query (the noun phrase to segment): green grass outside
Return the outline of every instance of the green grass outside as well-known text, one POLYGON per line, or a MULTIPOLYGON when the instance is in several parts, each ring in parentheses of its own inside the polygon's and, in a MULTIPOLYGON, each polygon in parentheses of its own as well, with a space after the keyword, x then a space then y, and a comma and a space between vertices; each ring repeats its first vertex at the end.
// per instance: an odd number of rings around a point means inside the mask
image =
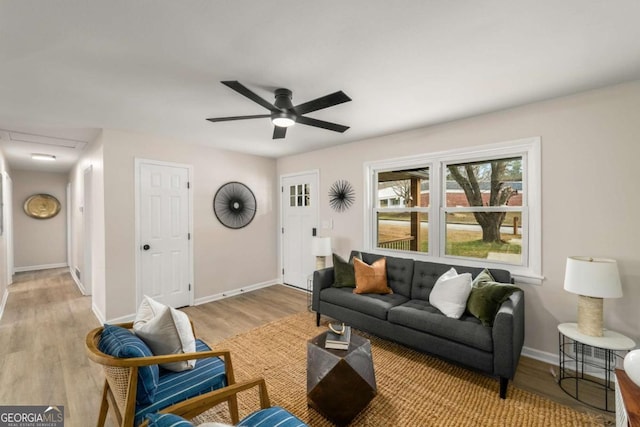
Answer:
MULTIPOLYGON (((488 257, 489 252, 508 254, 521 254, 521 245, 517 243, 507 243, 513 239, 521 239, 520 235, 507 234, 503 233, 502 236, 503 243, 488 243, 482 241, 482 234, 480 231, 458 230, 448 230, 446 238, 446 255, 485 259, 488 257)), ((378 241, 384 241, 406 237, 410 237, 406 226, 387 226, 379 229, 378 241)), ((419 251, 424 253, 428 252, 428 233, 423 233, 420 237, 419 251)), ((399 220, 398 215, 386 219, 399 220)))
POLYGON ((489 252, 516 254, 521 254, 521 245, 505 243, 488 243, 481 240, 461 241, 453 241, 450 239, 447 243, 447 249, 446 253, 449 255, 486 259, 489 252))

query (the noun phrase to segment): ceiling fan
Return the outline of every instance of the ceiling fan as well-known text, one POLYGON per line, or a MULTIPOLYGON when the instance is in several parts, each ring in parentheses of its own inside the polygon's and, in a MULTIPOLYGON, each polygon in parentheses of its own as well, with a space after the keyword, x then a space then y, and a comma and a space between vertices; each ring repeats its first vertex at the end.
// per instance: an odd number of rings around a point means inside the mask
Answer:
POLYGON ((256 94, 237 81, 222 81, 221 83, 241 94, 269 110, 269 114, 238 116, 215 118, 208 118, 207 120, 213 122, 228 121, 261 118, 269 117, 274 125, 273 139, 285 138, 287 128, 297 123, 317 127, 342 133, 350 127, 304 116, 304 114, 334 106, 352 100, 344 92, 340 91, 294 106, 292 102, 292 91, 282 88, 275 90, 275 102, 272 104, 256 94))

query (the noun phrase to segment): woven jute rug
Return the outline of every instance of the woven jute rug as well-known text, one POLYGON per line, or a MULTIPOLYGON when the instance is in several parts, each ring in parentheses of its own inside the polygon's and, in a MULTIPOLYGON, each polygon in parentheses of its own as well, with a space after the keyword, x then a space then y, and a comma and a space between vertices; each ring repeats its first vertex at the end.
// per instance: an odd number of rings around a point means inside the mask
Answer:
MULTIPOLYGON (((537 395, 519 389, 510 384, 506 401, 499 398, 497 380, 382 339, 358 332, 371 340, 373 360, 378 393, 370 403, 352 422, 352 426, 598 426, 605 424, 600 417, 576 411, 537 395)), ((330 426, 334 425, 306 404, 306 341, 326 330, 326 326, 316 327, 314 313, 300 313, 274 322, 218 343, 213 347, 230 349, 237 382, 261 376, 265 378, 272 405, 282 406, 312 426, 330 426)), ((239 394, 241 417, 259 408, 256 390, 239 394)), ((230 422, 225 405, 221 405, 195 420, 230 422)))

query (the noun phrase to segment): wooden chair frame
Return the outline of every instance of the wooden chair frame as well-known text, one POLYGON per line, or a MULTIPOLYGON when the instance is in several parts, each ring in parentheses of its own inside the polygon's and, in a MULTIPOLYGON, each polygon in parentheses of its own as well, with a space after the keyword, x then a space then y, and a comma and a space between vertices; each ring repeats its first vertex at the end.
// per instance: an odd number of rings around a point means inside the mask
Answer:
MULTIPOLYGON (((196 406, 200 405, 209 408, 228 400, 231 397, 237 397, 237 393, 250 389, 254 387, 258 387, 260 404, 260 409, 266 409, 271 407, 270 399, 268 395, 265 379, 261 378, 256 378, 247 381, 239 382, 221 389, 215 391, 206 395, 197 396, 190 400, 196 406)), ((184 418, 189 418, 174 411, 169 408, 159 411, 161 413, 171 413, 182 416, 184 418)), ((148 421, 144 421, 139 427, 148 427, 148 421)), ((238 420, 232 422, 237 425, 238 420)))
MULTIPOLYGON (((109 407, 113 409, 120 427, 134 427, 138 374, 138 369, 144 366, 215 357, 222 357, 225 363, 225 370, 228 386, 178 403, 165 408, 161 412, 172 413, 190 419, 224 401, 228 403, 231 419, 234 424, 239 422, 237 398, 236 394, 221 392, 235 384, 230 350, 217 350, 169 355, 131 358, 117 358, 106 354, 99 350, 98 345, 104 327, 99 327, 89 332, 86 338, 86 348, 89 359, 98 364, 102 365, 106 376, 102 397, 97 426, 104 427, 109 407), (217 395, 224 395, 223 399, 218 399, 217 395)), ((133 322, 129 322, 115 325, 128 329, 133 328, 133 322)))

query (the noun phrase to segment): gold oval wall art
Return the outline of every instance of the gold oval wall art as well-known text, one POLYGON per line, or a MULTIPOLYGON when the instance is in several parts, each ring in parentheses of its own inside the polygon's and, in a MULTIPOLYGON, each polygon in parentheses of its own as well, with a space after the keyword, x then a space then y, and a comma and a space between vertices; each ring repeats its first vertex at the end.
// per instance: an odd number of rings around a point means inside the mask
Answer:
POLYGON ((23 208, 25 213, 32 218, 41 219, 48 219, 57 215, 61 208, 60 203, 57 198, 48 194, 36 194, 29 197, 24 203, 23 208))

